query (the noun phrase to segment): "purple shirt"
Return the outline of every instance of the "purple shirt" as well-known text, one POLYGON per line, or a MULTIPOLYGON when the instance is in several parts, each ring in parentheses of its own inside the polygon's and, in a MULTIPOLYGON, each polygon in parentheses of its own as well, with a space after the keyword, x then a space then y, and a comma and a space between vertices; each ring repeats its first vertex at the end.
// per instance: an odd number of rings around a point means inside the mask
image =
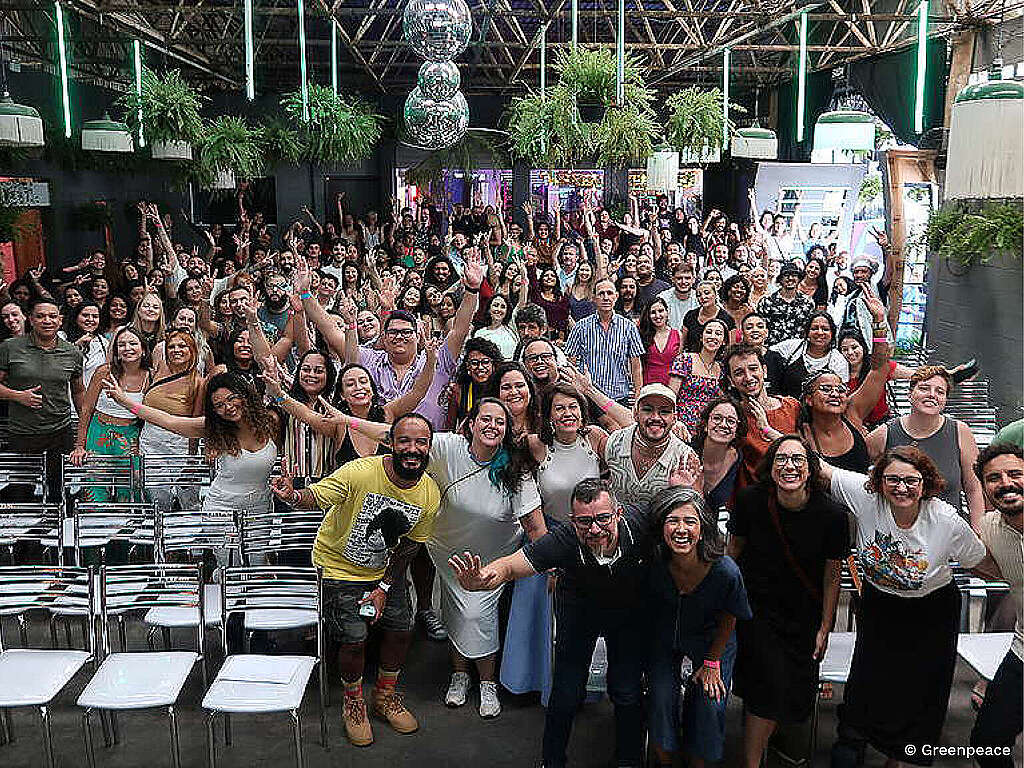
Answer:
MULTIPOLYGON (((359 363, 367 369, 376 386, 382 402, 391 402, 412 390, 415 381, 424 368, 426 356, 421 350, 400 382, 385 351, 363 346, 359 346, 359 363)), ((428 419, 436 430, 443 427, 447 407, 440 401, 446 396, 448 384, 457 367, 456 361, 452 356, 446 342, 439 347, 434 376, 426 396, 414 410, 428 419)))

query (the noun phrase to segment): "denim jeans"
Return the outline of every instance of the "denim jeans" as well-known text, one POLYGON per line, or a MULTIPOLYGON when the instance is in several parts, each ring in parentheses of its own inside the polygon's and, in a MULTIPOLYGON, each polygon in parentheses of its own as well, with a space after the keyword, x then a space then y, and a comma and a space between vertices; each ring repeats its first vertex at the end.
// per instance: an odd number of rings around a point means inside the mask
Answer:
POLYGON ((642 687, 643 625, 636 610, 610 611, 586 602, 567 601, 556 595, 556 635, 552 687, 546 714, 543 741, 543 761, 545 768, 565 768, 567 759, 566 751, 575 715, 583 700, 592 657, 597 638, 604 635, 608 656, 607 690, 615 711, 616 757, 618 766, 640 766, 643 741, 642 687))

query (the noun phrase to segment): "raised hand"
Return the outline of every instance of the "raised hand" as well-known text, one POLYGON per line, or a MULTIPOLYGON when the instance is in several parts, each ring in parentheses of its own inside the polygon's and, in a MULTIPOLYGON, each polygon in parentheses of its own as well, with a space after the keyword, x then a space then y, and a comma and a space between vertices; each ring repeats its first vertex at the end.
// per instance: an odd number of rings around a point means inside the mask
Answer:
POLYGON ((870 312, 876 324, 881 324, 886 321, 887 315, 885 306, 879 298, 866 294, 863 297, 866 306, 870 312))
POLYGON ((890 240, 885 232, 876 228, 873 228, 869 231, 878 244, 883 250, 889 246, 890 240))
POLYGON ((107 375, 103 382, 104 390, 108 396, 116 402, 123 405, 128 402, 127 396, 119 383, 115 377, 111 375, 107 375))
POLYGON ((686 457, 678 461, 668 477, 669 487, 676 487, 680 486, 699 489, 702 485, 703 473, 701 462, 694 451, 689 451, 686 457))
POLYGON ((263 361, 263 369, 260 375, 265 383, 267 393, 272 397, 280 397, 282 392, 280 377, 278 373, 278 361, 272 356, 268 356, 263 361))
POLYGON ((464 273, 464 281, 466 286, 472 290, 478 290, 483 282, 484 272, 478 255, 471 253, 467 258, 464 273))
POLYGON ((342 318, 346 323, 349 327, 356 322, 356 317, 358 312, 356 304, 352 298, 346 295, 341 295, 338 300, 338 310, 342 318))
POLYGON ((296 264, 293 276, 293 286, 297 294, 306 293, 310 291, 311 279, 308 264, 304 256, 296 253, 296 264))
POLYGON ((270 485, 272 492, 283 501, 289 504, 294 501, 295 495, 295 489, 293 483, 292 476, 289 470, 287 460, 282 459, 280 476, 272 479, 270 485))

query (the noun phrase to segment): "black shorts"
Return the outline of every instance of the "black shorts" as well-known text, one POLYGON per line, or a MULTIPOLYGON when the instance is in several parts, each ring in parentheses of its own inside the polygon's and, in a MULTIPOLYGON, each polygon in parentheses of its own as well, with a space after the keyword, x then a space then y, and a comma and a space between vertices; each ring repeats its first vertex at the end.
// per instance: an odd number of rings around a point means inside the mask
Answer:
MULTIPOLYGON (((353 644, 365 642, 368 636, 370 621, 359 614, 360 607, 359 602, 365 594, 377 587, 378 581, 347 581, 323 579, 324 600, 323 611, 324 625, 330 638, 340 643, 353 644)), ((389 592, 381 615, 375 624, 386 630, 401 632, 411 631, 413 627, 413 615, 406 580, 394 584, 389 592)))

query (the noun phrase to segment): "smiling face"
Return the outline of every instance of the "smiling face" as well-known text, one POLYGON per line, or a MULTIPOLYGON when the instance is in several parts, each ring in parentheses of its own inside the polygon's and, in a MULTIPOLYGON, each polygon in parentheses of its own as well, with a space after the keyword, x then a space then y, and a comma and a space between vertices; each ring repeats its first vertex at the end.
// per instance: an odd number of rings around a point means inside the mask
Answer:
POLYGON ((248 330, 244 330, 238 336, 233 347, 234 359, 239 362, 247 362, 253 360, 253 347, 251 346, 249 332, 248 330))
POLYGON ((112 322, 122 322, 127 318, 128 308, 127 304, 122 297, 114 297, 110 299, 109 308, 109 315, 112 322))
POLYGON ((466 369, 472 382, 478 385, 484 384, 490 377, 493 371, 494 364, 492 359, 485 354, 478 351, 474 350, 467 353, 465 360, 466 369))
POLYGON ((771 470, 771 477, 780 492, 792 493, 802 490, 806 485, 809 478, 809 469, 807 453, 801 442, 794 440, 785 440, 779 445, 774 457, 771 470))
POLYGON ((701 342, 703 349, 706 353, 715 354, 721 349, 725 341, 726 335, 726 330, 721 322, 711 321, 704 328, 701 337, 701 342))
POLYGON ((557 274, 553 269, 543 269, 539 277, 539 282, 542 288, 542 289, 552 291, 555 289, 559 282, 557 274))
POLYGON ((38 340, 48 343, 53 340, 56 336, 61 324, 61 316, 58 307, 49 301, 40 301, 34 307, 29 317, 32 329, 38 340))
POLYGON ((659 443, 667 438, 676 421, 676 404, 660 396, 650 396, 645 398, 636 405, 634 414, 640 434, 647 441, 653 443, 659 443))
MULTIPOLYGON (((11 302, 4 305, 0 311, 0 318, 5 326, 13 336, 18 336, 23 335, 25 328, 25 316, 19 304, 11 302)), ((97 312, 97 326, 98 324, 98 310, 97 312)))
POLYGON ((155 294, 146 294, 138 306, 138 316, 140 320, 154 323, 159 320, 162 307, 161 302, 155 294))
POLYGON ((500 294, 493 297, 488 310, 489 317, 493 324, 497 325, 504 322, 508 313, 508 303, 500 294))
POLYGON ((940 376, 934 376, 917 383, 911 388, 909 397, 912 410, 923 415, 934 416, 942 413, 946 405, 948 394, 948 386, 946 380, 940 376))
POLYGON ((500 447, 504 439, 508 425, 504 409, 493 403, 485 403, 480 408, 475 418, 470 421, 470 430, 474 452, 478 454, 491 454, 500 447))
POLYGON ((560 393, 555 393, 551 400, 549 417, 553 425, 553 430, 557 439, 562 442, 572 442, 583 425, 583 415, 577 398, 560 393))
POLYGON ((181 334, 172 334, 167 339, 165 345, 165 356, 168 363, 173 369, 180 370, 186 368, 193 362, 191 349, 181 334))
POLYGON ((894 511, 905 511, 916 509, 919 504, 923 494, 923 474, 912 464, 896 459, 885 466, 882 475, 881 493, 890 504, 894 511))
POLYGON ((529 387, 525 378, 521 372, 516 370, 512 370, 505 373, 500 380, 498 390, 498 398, 514 417, 519 417, 525 412, 530 402, 530 394, 529 387))
POLYGON ((122 365, 132 363, 137 363, 141 360, 143 353, 143 344, 140 338, 133 332, 126 330, 118 334, 115 346, 115 355, 122 365))
POLYGON ((314 353, 305 356, 298 369, 298 380, 301 388, 310 399, 324 391, 327 381, 327 366, 331 364, 322 354, 314 353))
POLYGON ((392 441, 392 466, 395 472, 401 479, 411 482, 418 481, 427 468, 431 443, 431 432, 427 424, 420 418, 404 418, 395 426, 392 441))
POLYGON ((765 341, 767 337, 767 325, 765 319, 758 315, 748 315, 742 322, 743 341, 759 348, 765 341))
MULTIPOLYGON (((93 334, 97 331, 100 321, 100 313, 97 306, 89 305, 82 308, 77 315, 77 324, 80 330, 87 334, 93 334)), ((3 312, 5 325, 7 324, 6 311, 9 307, 5 307, 3 312)))
POLYGON ((1007 516, 1020 516, 1024 510, 1024 460, 1010 453, 1003 453, 987 461, 982 469, 982 482, 985 496, 1000 513, 1007 516))
POLYGON ((821 268, 819 262, 812 260, 807 263, 804 275, 804 279, 809 282, 816 282, 821 275, 821 268))
POLYGON ((613 311, 616 302, 618 298, 618 293, 614 284, 609 281, 600 281, 596 287, 595 292, 595 304, 598 311, 608 313, 613 311))
POLYGON ((728 292, 728 296, 731 301, 738 305, 744 304, 747 300, 749 296, 749 289, 746 282, 739 280, 730 285, 728 292))
POLYGON ((662 529, 663 541, 673 555, 684 558, 696 556, 701 534, 701 522, 700 515, 692 504, 684 504, 669 512, 666 517, 662 529))
POLYGON ((808 329, 807 338, 809 348, 819 351, 823 351, 831 345, 832 339, 832 329, 828 319, 822 316, 813 318, 808 329))
POLYGON ((400 308, 412 311, 417 310, 421 301, 421 294, 419 288, 411 285, 404 290, 399 304, 400 308))
POLYGON ((215 414, 225 421, 232 423, 237 423, 241 421, 243 416, 243 399, 241 395, 226 388, 218 388, 211 395, 211 403, 215 414))
POLYGON ((622 277, 619 281, 618 289, 619 295, 623 301, 629 302, 636 298, 638 288, 636 279, 632 277, 622 277))
POLYGON ((341 377, 341 396, 351 408, 367 408, 372 404, 373 391, 372 384, 368 372, 360 367, 354 367, 345 371, 341 377))
POLYGON ((697 303, 701 308, 710 309, 715 306, 717 299, 717 293, 713 284, 708 282, 704 282, 697 286, 696 293, 697 303))
POLYGON ((102 278, 98 278, 92 281, 91 290, 92 298, 97 304, 102 304, 109 294, 109 286, 106 280, 102 278))
POLYGON ((592 264, 586 261, 579 264, 576 274, 577 281, 582 284, 586 284, 590 282, 594 275, 592 264))
POLYGON ((550 343, 545 340, 536 340, 526 345, 523 350, 523 361, 525 366, 536 381, 544 383, 554 381, 558 377, 557 364, 557 357, 550 343))
POLYGON ((834 414, 841 414, 845 413, 848 401, 848 388, 839 376, 833 373, 825 373, 816 378, 805 400, 814 412, 834 414))
POLYGON ((728 363, 728 376, 731 383, 743 397, 758 398, 763 390, 766 371, 764 366, 758 357, 752 354, 741 354, 731 357, 728 363))
POLYGON ((655 301, 650 306, 648 310, 648 316, 653 327, 658 330, 666 328, 668 324, 668 311, 666 305, 661 301, 655 301))
POLYGON ((622 509, 617 509, 608 493, 602 492, 591 502, 573 501, 570 518, 573 524, 577 537, 595 554, 610 555, 616 550, 618 539, 618 527, 622 509))
POLYGON ((371 310, 361 310, 357 316, 357 333, 360 344, 366 344, 376 339, 380 333, 380 320, 371 310))
POLYGON ((839 346, 839 350, 848 363, 851 371, 859 371, 864 359, 865 352, 864 348, 857 339, 850 337, 844 337, 839 346))
POLYGON ((739 421, 743 416, 733 403, 722 403, 718 404, 709 412, 706 433, 709 440, 717 444, 727 445, 736 439, 739 421))
POLYGON ((759 266, 752 268, 748 274, 748 278, 753 286, 759 291, 763 291, 767 287, 768 279, 768 275, 767 271, 764 267, 759 266))

